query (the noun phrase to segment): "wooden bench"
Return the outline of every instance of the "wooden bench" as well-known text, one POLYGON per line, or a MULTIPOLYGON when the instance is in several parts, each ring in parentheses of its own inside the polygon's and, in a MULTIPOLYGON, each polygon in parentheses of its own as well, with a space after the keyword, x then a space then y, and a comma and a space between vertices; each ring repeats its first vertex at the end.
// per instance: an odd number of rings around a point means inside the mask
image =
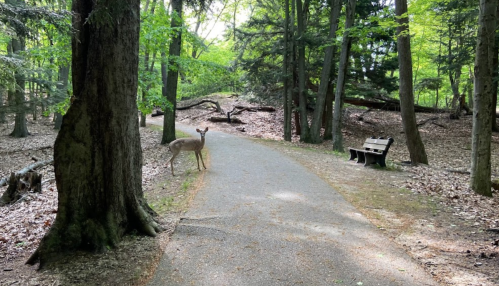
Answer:
POLYGON ((385 159, 391 144, 395 141, 393 138, 384 139, 383 137, 377 138, 373 137, 366 139, 363 145, 363 149, 348 148, 350 152, 350 160, 355 160, 357 157, 357 163, 364 163, 364 166, 368 166, 372 164, 378 164, 382 167, 386 167, 385 159))

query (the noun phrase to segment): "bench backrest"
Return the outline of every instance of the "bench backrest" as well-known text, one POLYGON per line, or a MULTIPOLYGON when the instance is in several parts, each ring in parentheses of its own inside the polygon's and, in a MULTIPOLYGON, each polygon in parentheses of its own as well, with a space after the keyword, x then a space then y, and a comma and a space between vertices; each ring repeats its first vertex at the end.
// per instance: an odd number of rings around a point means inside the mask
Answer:
POLYGON ((385 139, 381 139, 369 138, 364 142, 363 148, 367 149, 365 150, 373 151, 381 153, 387 152, 390 146, 394 141, 392 138, 385 139))

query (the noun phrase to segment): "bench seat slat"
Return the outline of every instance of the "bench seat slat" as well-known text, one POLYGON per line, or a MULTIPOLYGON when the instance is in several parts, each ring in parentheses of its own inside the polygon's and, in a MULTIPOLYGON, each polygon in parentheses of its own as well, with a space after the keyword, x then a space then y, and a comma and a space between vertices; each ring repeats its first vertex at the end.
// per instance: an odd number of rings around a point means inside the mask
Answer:
POLYGON ((388 145, 390 141, 389 139, 375 139, 369 138, 367 139, 366 139, 365 143, 371 143, 375 144, 388 145))
POLYGON ((363 148, 370 149, 374 149, 384 151, 387 149, 388 145, 384 144, 378 144, 368 143, 364 143, 363 148))
POLYGON ((371 164, 378 164, 383 167, 386 167, 385 159, 391 144, 395 141, 392 138, 384 139, 367 138, 363 145, 363 149, 349 148, 350 154, 350 159, 348 160, 353 160, 357 159, 357 163, 364 163, 364 166, 367 166, 371 164))

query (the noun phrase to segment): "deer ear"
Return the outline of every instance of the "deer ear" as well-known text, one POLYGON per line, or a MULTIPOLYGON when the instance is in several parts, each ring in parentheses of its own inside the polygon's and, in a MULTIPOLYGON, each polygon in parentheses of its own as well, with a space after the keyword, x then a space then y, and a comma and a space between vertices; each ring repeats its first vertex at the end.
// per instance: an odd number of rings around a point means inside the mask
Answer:
POLYGON ((196 129, 197 132, 201 132, 201 130, 200 129, 196 129))
POLYGON ((208 127, 206 127, 205 132, 209 131, 208 130, 208 127))

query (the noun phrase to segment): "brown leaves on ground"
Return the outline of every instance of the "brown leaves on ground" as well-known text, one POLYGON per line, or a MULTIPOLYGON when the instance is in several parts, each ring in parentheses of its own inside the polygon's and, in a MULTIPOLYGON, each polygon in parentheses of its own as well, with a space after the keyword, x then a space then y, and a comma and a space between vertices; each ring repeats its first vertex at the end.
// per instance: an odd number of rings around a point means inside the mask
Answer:
MULTIPOLYGON (((472 118, 466 115, 459 120, 450 120, 447 114, 417 114, 419 128, 429 159, 429 166, 412 167, 401 162, 410 160, 403 133, 400 114, 396 112, 370 111, 354 108, 346 108, 343 131, 345 147, 360 147, 367 137, 375 136, 392 137, 395 141, 388 154, 388 171, 381 171, 356 165, 332 154, 331 141, 316 145, 299 143, 299 136, 293 135, 293 143, 283 143, 283 149, 287 154, 302 156, 309 168, 329 180, 341 185, 341 177, 346 173, 331 174, 332 168, 353 170, 345 180, 349 182, 341 186, 344 190, 356 190, 359 172, 366 177, 375 176, 375 182, 380 189, 390 188, 390 195, 417 202, 430 202, 430 211, 416 214, 405 210, 391 212, 363 204, 364 200, 352 201, 356 206, 364 211, 376 223, 384 223, 379 229, 386 229, 388 235, 402 246, 444 285, 497 285, 499 269, 498 247, 499 243, 499 201, 496 191, 492 198, 479 196, 469 189, 469 170, 471 151, 471 134, 472 118), (409 194, 403 193, 393 193, 393 189, 409 190, 409 194), (311 156, 307 149, 313 149, 317 155, 311 156), (298 149, 289 146, 306 147, 298 149)), ((62 285, 64 280, 59 276, 37 272, 23 264, 29 254, 34 250, 54 219, 57 206, 57 195, 52 165, 37 171, 43 174, 43 190, 41 194, 28 194, 17 203, 0 209, 0 270, 2 274, 0 285, 23 284, 32 283, 62 285)), ((143 281, 150 269, 139 268, 146 261, 150 261, 158 247, 153 240, 132 237, 120 247, 122 251, 97 257, 83 255, 79 268, 66 275, 66 279, 76 279, 75 285, 88 285, 94 282, 86 269, 100 265, 122 284, 143 281)), ((52 157, 52 147, 56 134, 49 119, 43 118, 36 122, 29 120, 28 127, 33 136, 22 139, 15 139, 6 135, 13 129, 13 123, 0 125, 0 179, 32 163, 32 156, 44 160, 52 157)), ((212 123, 209 118, 216 115, 211 104, 205 104, 183 111, 177 111, 177 120, 182 123, 204 128, 208 127, 239 135, 272 140, 283 140, 283 111, 279 108, 274 112, 257 112, 245 111, 235 116, 248 124, 212 123)), ((181 192, 176 194, 171 190, 182 185, 183 179, 178 177, 164 181, 171 171, 164 166, 169 154, 166 147, 160 145, 158 132, 141 128, 142 147, 144 151, 143 188, 148 199, 157 198, 156 207, 163 208, 176 203, 179 197, 188 195, 181 192)), ((272 105, 268 103, 250 103, 242 99, 217 96, 210 98, 218 101, 225 112, 233 110, 235 105, 253 106, 272 105)), ((493 134, 492 153, 492 177, 499 177, 499 134, 493 134)), ((115 281, 103 281, 108 285, 117 285, 115 281)), ((0 187, 1 194, 7 187, 0 187)))

